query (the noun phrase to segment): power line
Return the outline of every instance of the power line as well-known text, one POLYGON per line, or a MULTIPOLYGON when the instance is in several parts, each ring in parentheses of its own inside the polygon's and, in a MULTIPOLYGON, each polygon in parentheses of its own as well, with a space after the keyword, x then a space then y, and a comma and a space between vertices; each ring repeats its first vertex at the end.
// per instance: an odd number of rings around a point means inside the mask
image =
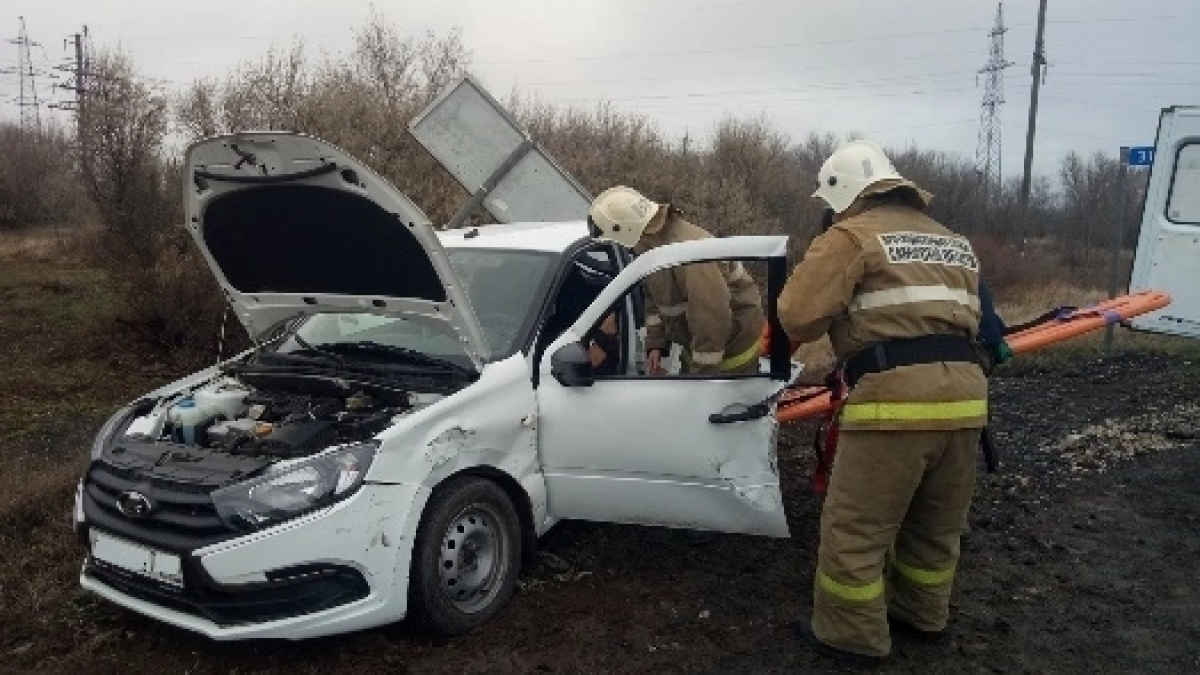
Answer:
POLYGON ((1089 68, 1098 68, 1114 66, 1161 66, 1165 65, 1176 66, 1200 66, 1200 61, 1121 61, 1117 62, 1113 61, 1103 62, 1062 62, 1056 61, 1055 65, 1060 67, 1065 66, 1089 68))
MULTIPOLYGON (((123 34, 122 39, 181 41, 200 40, 223 41, 284 41, 287 37, 266 35, 188 34, 157 32, 153 34, 123 34)), ((1059 25, 1085 25, 1099 23, 1140 23, 1169 20, 1174 21, 1200 18, 1200 12, 1169 15, 1048 20, 1046 24, 1059 25)), ((595 17, 560 18, 525 22, 505 22, 504 26, 537 25, 542 27, 563 23, 592 22, 652 15, 679 15, 683 8, 667 10, 656 10, 648 12, 627 12, 595 17)), ((910 36, 976 32, 989 27, 979 25, 967 27, 906 34, 910 36)), ((774 4, 782 0, 752 0, 748 2, 721 5, 718 9, 723 10, 758 4, 774 4)), ((501 47, 528 46, 530 41, 498 43, 476 43, 476 46, 501 47)), ((347 35, 343 33, 323 33, 319 34, 306 34, 305 38, 341 38, 347 35)), ((850 39, 855 40, 867 39, 872 40, 907 36, 902 34, 882 34, 850 39)), ((1034 26, 1036 22, 1017 22, 1008 25, 1012 27, 1034 26)), ((621 46, 619 42, 595 42, 589 44, 600 46, 606 45, 621 46)), ((688 2, 687 11, 689 16, 695 15, 694 4, 688 2)), ((805 44, 819 44, 814 43, 794 43, 774 46, 793 46, 805 44)), ((771 44, 754 48, 772 48, 771 44)), ((826 44, 839 42, 827 40, 826 44)))
MULTIPOLYGON (((815 64, 792 68, 774 69, 767 70, 759 69, 751 73, 743 69, 732 71, 707 71, 703 74, 689 75, 676 75, 641 78, 624 78, 604 80, 588 79, 583 83, 588 85, 663 82, 673 82, 682 80, 709 79, 714 77, 759 75, 764 76, 775 76, 802 72, 809 73, 819 65, 822 71, 832 71, 930 59, 942 61, 948 56, 961 56, 961 50, 889 58, 884 60, 852 62, 840 62, 835 64, 815 64)), ((570 80, 522 82, 523 86, 544 86, 577 85, 582 84, 579 79, 570 80)), ((956 69, 955 73, 963 72, 956 69)))
MULTIPOLYGON (((931 88, 886 93, 864 92, 854 95, 812 96, 790 97, 774 99, 741 99, 732 102, 725 97, 715 101, 703 100, 684 105, 677 101, 658 100, 640 104, 635 102, 627 107, 635 109, 653 109, 667 106, 676 109, 685 108, 727 107, 732 103, 742 106, 767 105, 779 107, 789 103, 806 102, 828 103, 848 100, 879 99, 970 92, 974 88, 970 86, 931 88)), ((611 102, 605 98, 591 99, 558 100, 558 103, 567 105, 581 103, 601 104, 611 102)))
POLYGON ((1114 136, 1095 134, 1080 131, 1076 129, 1071 130, 1059 128, 1055 126, 1043 125, 1044 130, 1050 131, 1059 136, 1076 137, 1108 141, 1119 143, 1123 142, 1128 139, 1120 139, 1114 136))
POLYGON ((1190 13, 1186 14, 1130 17, 1114 17, 1108 18, 1100 17, 1084 19, 1073 19, 1055 20, 1047 21, 1048 24, 1061 25, 1072 25, 1102 23, 1135 23, 1164 20, 1178 20, 1195 19, 1200 18, 1200 13, 1190 13))
POLYGON ((652 56, 688 56, 708 54, 759 51, 777 49, 802 48, 831 45, 844 45, 848 43, 885 40, 901 38, 942 36, 952 34, 976 32, 976 28, 963 28, 903 33, 886 33, 852 38, 846 37, 812 41, 781 43, 763 45, 735 46, 705 49, 648 52, 635 53, 623 52, 619 54, 599 55, 589 55, 573 57, 522 59, 503 61, 477 61, 475 65, 495 65, 532 63, 606 60, 636 58, 652 56))
POLYGON ((815 83, 790 87, 773 87, 737 90, 699 90, 678 92, 617 96, 583 97, 570 97, 559 100, 566 102, 579 102, 583 103, 598 102, 676 101, 681 100, 715 98, 736 100, 744 96, 767 95, 785 93, 855 90, 867 89, 886 92, 889 88, 926 84, 948 84, 968 81, 968 77, 973 71, 952 70, 902 77, 876 78, 865 80, 815 83))
POLYGON ((1160 87, 1183 86, 1191 87, 1200 86, 1200 81, 1194 80, 1150 81, 1140 79, 1136 81, 1120 82, 1101 82, 1079 81, 1070 81, 1059 83, 1064 86, 1073 87, 1105 87, 1109 88, 1114 87, 1120 88, 1150 86, 1160 87))
POLYGON ((1062 96, 1056 95, 1044 95, 1044 98, 1057 101, 1078 104, 1087 104, 1093 106, 1100 106, 1110 108, 1119 108, 1123 110, 1134 111, 1141 113, 1146 113, 1150 112, 1157 114, 1160 108, 1158 105, 1147 104, 1139 106, 1132 105, 1125 101, 1103 101, 1092 99, 1062 96))

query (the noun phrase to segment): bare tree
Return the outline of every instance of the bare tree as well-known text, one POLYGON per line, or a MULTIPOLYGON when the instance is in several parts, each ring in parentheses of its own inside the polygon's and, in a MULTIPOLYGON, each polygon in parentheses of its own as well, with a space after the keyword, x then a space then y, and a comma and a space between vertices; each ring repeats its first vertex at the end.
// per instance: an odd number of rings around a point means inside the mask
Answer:
POLYGON ((127 56, 119 52, 102 51, 93 58, 91 84, 86 102, 80 111, 79 140, 80 163, 85 185, 92 200, 97 206, 102 223, 112 234, 109 255, 132 259, 134 264, 149 265, 153 263, 156 230, 162 229, 164 212, 171 209, 161 158, 162 143, 167 131, 167 104, 163 95, 137 76, 127 56))
POLYGON ((14 228, 43 223, 67 223, 81 218, 87 208, 73 160, 71 139, 62 128, 51 123, 31 132, 11 123, 0 123, 0 155, 4 160, 0 165, 0 228, 14 228))
POLYGON ((209 80, 194 83, 176 102, 175 115, 179 130, 189 139, 253 129, 271 129, 307 132, 337 145, 360 158, 411 196, 437 220, 448 220, 464 194, 407 132, 406 123, 451 81, 461 75, 470 57, 456 32, 441 36, 427 33, 419 37, 406 37, 376 13, 355 33, 355 48, 347 55, 310 59, 301 43, 283 51, 271 50, 262 59, 246 64, 219 82, 209 80))

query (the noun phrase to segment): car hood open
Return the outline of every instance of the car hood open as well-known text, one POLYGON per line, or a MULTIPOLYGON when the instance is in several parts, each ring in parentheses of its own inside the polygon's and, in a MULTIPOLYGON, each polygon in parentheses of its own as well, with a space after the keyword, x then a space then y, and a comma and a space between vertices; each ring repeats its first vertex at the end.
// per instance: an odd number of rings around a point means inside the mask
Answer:
POLYGON ((253 132, 208 138, 190 146, 186 154, 184 192, 186 227, 197 243, 240 321, 256 341, 283 322, 304 315, 332 312, 361 312, 445 323, 457 335, 477 367, 490 355, 462 286, 428 218, 398 189, 338 148, 314 138, 287 132, 253 132))

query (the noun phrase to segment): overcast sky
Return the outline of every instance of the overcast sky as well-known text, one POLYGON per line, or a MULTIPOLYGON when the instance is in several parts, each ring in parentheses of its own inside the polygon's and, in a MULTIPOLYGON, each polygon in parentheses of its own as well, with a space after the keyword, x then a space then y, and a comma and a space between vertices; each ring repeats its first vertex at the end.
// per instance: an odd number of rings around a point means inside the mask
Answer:
MULTIPOLYGON (((473 56, 471 69, 500 98, 515 88, 551 102, 591 107, 601 100, 651 116, 668 135, 703 139, 724 114, 748 116, 765 113, 779 130, 798 140, 811 131, 859 132, 889 145, 911 144, 975 157, 981 93, 975 74, 985 64, 997 3, 989 0, 566 0, 375 0, 375 8, 407 33, 459 29, 473 56)), ((1161 106, 1200 103, 1200 0, 1049 0, 1046 41, 1049 64, 1038 127, 1035 170, 1053 174, 1064 152, 1106 150, 1152 143, 1161 106)), ((196 78, 220 75, 274 46, 301 39, 313 52, 349 50, 354 29, 365 22, 372 8, 368 0, 8 0, 0 17, 0 39, 16 38, 18 14, 25 18, 39 69, 48 70, 69 58, 63 39, 87 25, 97 46, 123 46, 144 73, 177 90, 196 78)), ((1006 104, 1003 108, 1004 174, 1019 174, 1023 156, 1037 0, 1005 1, 1006 35, 1006 104)), ((17 77, 0 74, 0 117, 16 119, 17 77)), ((16 66, 17 46, 0 41, 0 70, 16 66)), ((41 96, 52 95, 48 80, 42 79, 41 96)))

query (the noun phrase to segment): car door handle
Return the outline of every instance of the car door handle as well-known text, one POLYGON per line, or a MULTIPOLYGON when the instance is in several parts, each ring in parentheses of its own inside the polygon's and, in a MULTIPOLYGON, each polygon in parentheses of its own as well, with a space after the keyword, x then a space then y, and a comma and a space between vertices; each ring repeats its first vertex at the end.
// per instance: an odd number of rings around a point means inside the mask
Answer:
POLYGON ((763 418, 770 413, 770 408, 765 402, 748 406, 741 406, 742 409, 734 412, 726 412, 710 414, 708 419, 711 424, 727 424, 754 420, 763 418))

